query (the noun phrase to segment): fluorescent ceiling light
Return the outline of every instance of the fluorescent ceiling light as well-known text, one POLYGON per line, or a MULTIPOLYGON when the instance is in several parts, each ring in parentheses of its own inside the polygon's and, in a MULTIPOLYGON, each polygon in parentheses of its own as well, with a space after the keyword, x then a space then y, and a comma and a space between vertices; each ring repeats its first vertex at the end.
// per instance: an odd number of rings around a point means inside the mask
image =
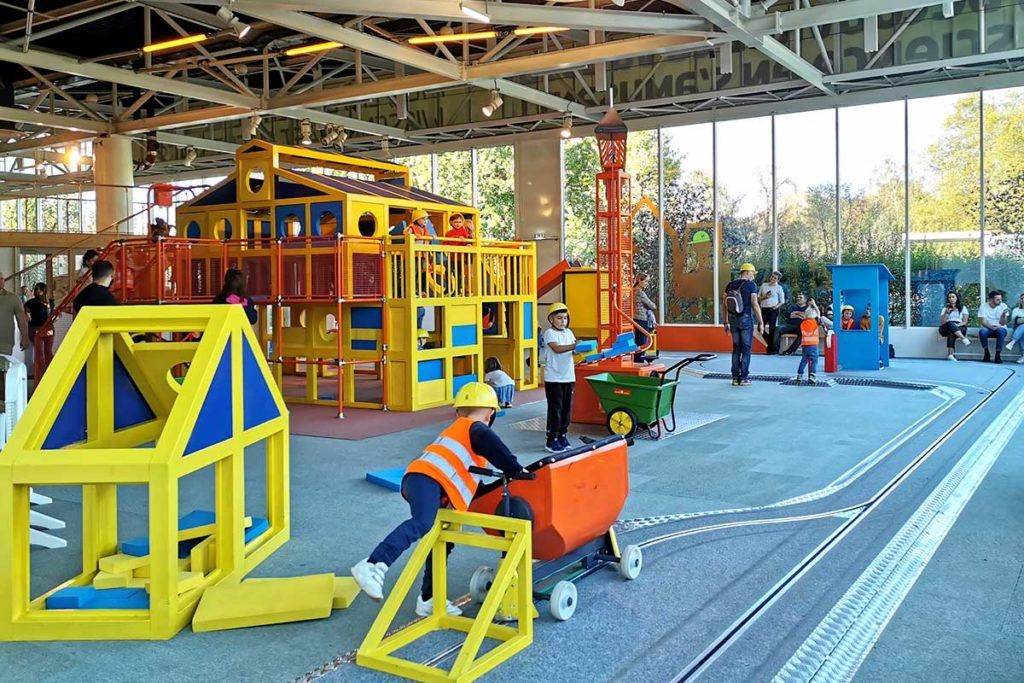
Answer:
POLYGON ((413 37, 408 40, 409 44, 416 45, 435 44, 453 42, 462 42, 474 40, 484 40, 502 37, 510 33, 518 37, 566 31, 570 29, 562 27, 542 26, 536 27, 517 28, 510 32, 493 30, 461 33, 452 33, 413 37))
POLYGON ((310 44, 288 49, 283 53, 287 56, 294 56, 334 49, 342 46, 342 44, 334 41, 310 44))
POLYGON ((146 53, 150 53, 197 43, 207 40, 209 36, 205 34, 196 34, 151 44, 143 47, 142 51, 146 53))

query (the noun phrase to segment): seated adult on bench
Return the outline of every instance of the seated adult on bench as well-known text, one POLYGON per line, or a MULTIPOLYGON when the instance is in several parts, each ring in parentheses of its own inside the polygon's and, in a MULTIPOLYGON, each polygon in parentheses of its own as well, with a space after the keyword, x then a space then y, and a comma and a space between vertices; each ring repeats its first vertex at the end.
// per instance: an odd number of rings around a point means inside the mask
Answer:
POLYGON ((1002 302, 1002 295, 999 291, 993 290, 988 293, 987 302, 980 305, 978 310, 979 328, 979 339, 984 349, 983 362, 990 362, 989 341, 992 337, 996 337, 995 358, 995 363, 1002 363, 1001 354, 1002 347, 1007 335, 1007 329, 1006 324, 1009 312, 1008 306, 1002 302))
POLYGON ((776 337, 776 353, 782 352, 787 355, 793 354, 800 346, 801 337, 800 326, 803 320, 805 311, 807 310, 808 304, 807 296, 803 293, 798 293, 795 298, 795 304, 789 307, 787 310, 785 322, 779 326, 776 337), (794 339, 784 351, 781 351, 782 337, 785 335, 794 335, 794 339))

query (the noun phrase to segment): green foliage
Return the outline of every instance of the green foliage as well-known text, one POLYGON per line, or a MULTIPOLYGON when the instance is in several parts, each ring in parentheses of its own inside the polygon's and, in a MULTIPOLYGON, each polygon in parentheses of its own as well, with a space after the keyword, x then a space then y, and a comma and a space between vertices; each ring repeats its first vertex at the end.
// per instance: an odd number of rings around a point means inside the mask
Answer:
POLYGON ((515 236, 515 174, 514 149, 511 145, 479 149, 477 153, 477 177, 482 234, 490 239, 503 240, 512 240, 515 236))
POLYGON ((436 156, 438 188, 436 193, 445 198, 451 199, 465 205, 472 205, 472 153, 468 150, 440 154, 436 156))

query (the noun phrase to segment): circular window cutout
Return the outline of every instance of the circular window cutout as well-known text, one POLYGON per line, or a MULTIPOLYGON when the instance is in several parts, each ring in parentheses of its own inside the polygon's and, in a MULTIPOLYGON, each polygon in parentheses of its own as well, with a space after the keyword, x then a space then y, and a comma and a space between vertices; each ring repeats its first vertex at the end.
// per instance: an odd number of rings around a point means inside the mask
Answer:
POLYGON ((317 223, 319 228, 319 234, 322 236, 329 236, 334 235, 337 231, 337 221, 333 212, 325 211, 320 216, 317 223))
POLYGON ((299 236, 302 232, 302 223, 298 216, 294 214, 289 214, 284 220, 285 235, 291 237, 299 236))
POLYGON ((364 212, 360 217, 358 223, 358 230, 360 235, 366 237, 371 237, 375 236, 377 228, 377 220, 374 214, 370 212, 364 212))
POLYGON ((253 167, 248 172, 246 178, 246 183, 250 192, 254 194, 259 192, 263 187, 265 180, 265 174, 263 169, 259 167, 253 167))
POLYGON ((186 236, 190 239, 199 239, 201 236, 201 229, 197 221, 191 221, 188 225, 186 229, 186 236))
POLYGON ((220 219, 214 224, 212 232, 213 232, 213 238, 219 240, 226 239, 230 239, 232 232, 232 227, 230 221, 226 219, 220 219))

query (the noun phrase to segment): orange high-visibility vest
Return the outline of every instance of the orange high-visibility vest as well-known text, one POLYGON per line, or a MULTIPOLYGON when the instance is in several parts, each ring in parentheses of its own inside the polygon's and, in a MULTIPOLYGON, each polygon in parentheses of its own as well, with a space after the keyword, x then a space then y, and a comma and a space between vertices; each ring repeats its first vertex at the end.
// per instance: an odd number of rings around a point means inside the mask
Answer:
POLYGON ((426 447, 420 457, 412 462, 406 470, 406 474, 417 473, 428 476, 438 482, 443 488, 452 507, 461 511, 467 510, 480 482, 487 478, 469 472, 469 467, 473 466, 488 467, 488 460, 473 451, 470 441, 470 429, 475 421, 468 418, 459 417, 437 437, 434 442, 426 447))
POLYGON ((800 328, 801 332, 801 346, 817 346, 819 343, 819 327, 816 320, 806 319, 801 322, 800 328))

